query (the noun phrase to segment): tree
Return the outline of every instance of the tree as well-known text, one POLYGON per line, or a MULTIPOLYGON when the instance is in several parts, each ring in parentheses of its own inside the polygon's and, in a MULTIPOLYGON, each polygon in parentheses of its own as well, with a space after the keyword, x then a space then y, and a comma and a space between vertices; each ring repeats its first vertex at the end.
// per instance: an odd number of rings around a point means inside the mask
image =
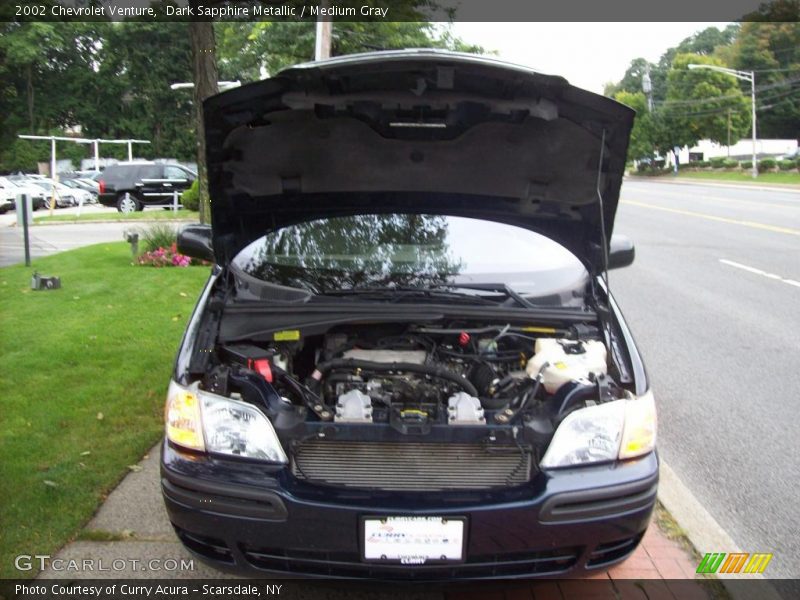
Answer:
POLYGON ((653 116, 648 110, 645 94, 640 91, 634 93, 627 91, 619 91, 613 96, 616 100, 636 110, 636 114, 629 144, 627 160, 644 160, 653 158, 657 142, 656 137, 656 128, 653 116))
MULTIPOLYGON (((797 22, 788 23, 772 22, 748 22, 742 24, 740 33, 731 49, 729 62, 734 69, 756 72, 758 133, 762 138, 800 138, 800 27, 797 22)), ((778 2, 775 10, 786 9, 787 3, 778 2)), ((800 3, 794 2, 795 11, 800 3)))
MULTIPOLYGON (((137 154, 149 158, 161 157, 189 160, 194 158, 191 94, 170 89, 170 83, 192 81, 191 50, 185 24, 156 22, 125 22, 111 25, 102 42, 97 75, 85 93, 91 98, 91 104, 81 117, 85 134, 91 137, 138 138, 150 140, 151 144, 137 147, 137 154)), ((104 148, 104 154, 108 154, 113 150, 104 148)))
POLYGON ((750 101, 743 93, 737 79, 730 75, 708 69, 688 69, 689 64, 704 64, 722 66, 716 58, 689 53, 676 55, 667 79, 667 100, 660 108, 665 118, 665 124, 685 142, 679 145, 694 145, 699 139, 709 139, 723 144, 727 142, 729 131, 731 143, 735 143, 750 127, 750 101))
POLYGON ((631 94, 635 94, 642 91, 642 79, 648 68, 654 68, 654 66, 645 59, 640 57, 632 60, 622 79, 617 83, 609 83, 604 90, 604 94, 611 97, 616 97, 617 92, 625 92, 631 94))
MULTIPOLYGON (((285 22, 276 21, 252 23, 230 22, 216 24, 220 76, 224 79, 254 81, 294 64, 313 60, 314 54, 315 26, 314 22, 285 22)), ((454 36, 449 28, 443 29, 432 23, 422 22, 334 22, 332 36, 332 56, 377 50, 399 49, 413 47, 433 47, 473 53, 484 53, 483 48, 466 43, 454 36)))
POLYGON ((654 99, 657 103, 665 100, 667 91, 667 76, 676 56, 683 53, 691 53, 709 56, 718 53, 720 49, 728 47, 737 34, 738 25, 733 24, 720 31, 715 27, 709 27, 690 36, 681 41, 677 46, 669 48, 664 52, 657 63, 650 63, 645 59, 640 57, 632 60, 628 68, 620 81, 606 86, 604 93, 613 97, 616 92, 623 91, 634 93, 642 90, 642 76, 649 65, 654 99))
POLYGON ((191 42, 194 89, 195 124, 199 189, 199 216, 201 224, 210 221, 210 201, 208 187, 206 156, 205 133, 203 118, 202 102, 208 97, 218 92, 218 76, 216 60, 216 50, 213 24, 209 22, 193 21, 189 24, 189 34, 191 42))
POLYGON ((35 161, 28 162, 38 151, 28 152, 16 143, 18 133, 44 134, 55 133, 63 135, 65 130, 79 124, 87 106, 90 102, 90 90, 96 74, 94 68, 97 64, 98 40, 106 24, 73 22, 60 24, 41 22, 0 23, 0 150, 0 158, 5 169, 18 168, 24 163, 26 169, 35 168, 35 161))

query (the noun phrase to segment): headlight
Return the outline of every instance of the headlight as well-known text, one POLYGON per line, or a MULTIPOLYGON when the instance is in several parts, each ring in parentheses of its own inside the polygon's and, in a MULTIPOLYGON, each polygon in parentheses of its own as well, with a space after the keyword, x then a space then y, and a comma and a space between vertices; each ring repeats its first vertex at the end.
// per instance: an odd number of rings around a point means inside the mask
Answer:
POLYGON ((169 389, 165 414, 167 438, 174 443, 190 449, 257 459, 275 463, 286 463, 287 459, 270 421, 260 410, 250 404, 198 390, 196 383, 187 389, 172 381, 169 389))
POLYGON ((649 391, 641 397, 614 401, 577 410, 569 414, 560 424, 540 464, 541 468, 567 467, 636 457, 647 453, 655 449, 656 431, 656 413, 653 394, 649 391))

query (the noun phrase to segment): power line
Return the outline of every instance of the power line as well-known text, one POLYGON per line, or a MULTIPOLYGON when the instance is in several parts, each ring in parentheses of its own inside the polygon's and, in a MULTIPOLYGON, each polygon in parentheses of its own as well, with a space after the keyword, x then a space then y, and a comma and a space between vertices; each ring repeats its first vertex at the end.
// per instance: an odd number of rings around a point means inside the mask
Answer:
MULTIPOLYGON (((723 108, 711 109, 703 111, 699 111, 688 113, 677 112, 677 109, 660 109, 659 112, 668 116, 677 117, 708 116, 716 114, 723 114, 730 110, 736 110, 736 107, 725 107, 723 108)), ((777 100, 788 97, 797 92, 800 91, 800 89, 793 89, 788 91, 762 97, 757 100, 762 103, 777 100)), ((757 104, 756 110, 760 110, 757 104)), ((739 110, 744 110, 744 108, 740 108, 739 110)))
POLYGON ((780 72, 795 71, 800 70, 800 66, 793 67, 782 68, 766 69, 757 69, 753 71, 757 73, 776 72, 780 72))
MULTIPOLYGON (((706 98, 686 100, 676 100, 672 101, 668 100, 655 102, 654 104, 659 105, 666 108, 674 106, 690 106, 725 100, 741 98, 741 94, 733 94, 722 96, 715 96, 706 98)), ((787 79, 772 84, 768 84, 760 86, 756 86, 756 92, 762 92, 800 82, 800 78, 795 79, 787 79)))

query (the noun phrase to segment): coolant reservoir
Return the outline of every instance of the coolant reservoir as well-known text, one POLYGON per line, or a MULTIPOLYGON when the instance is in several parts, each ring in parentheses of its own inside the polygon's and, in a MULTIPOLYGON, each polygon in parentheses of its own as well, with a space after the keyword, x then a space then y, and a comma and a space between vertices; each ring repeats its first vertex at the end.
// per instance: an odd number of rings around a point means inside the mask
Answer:
POLYGON ((535 355, 527 362, 526 371, 532 377, 536 377, 545 361, 550 364, 542 371, 542 384, 548 393, 554 393, 564 384, 570 381, 588 378, 591 374, 598 375, 607 373, 607 352, 603 343, 599 341, 579 341, 563 339, 545 338, 539 338, 535 344, 535 355))

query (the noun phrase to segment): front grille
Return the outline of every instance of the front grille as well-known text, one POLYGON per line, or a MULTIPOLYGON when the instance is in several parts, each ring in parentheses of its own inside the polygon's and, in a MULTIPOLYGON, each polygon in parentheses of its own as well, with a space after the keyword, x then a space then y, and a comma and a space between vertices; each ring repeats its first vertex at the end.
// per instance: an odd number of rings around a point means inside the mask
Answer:
POLYGON ((242 546, 241 551, 250 565, 258 569, 278 573, 337 578, 377 578, 387 580, 423 580, 466 578, 522 577, 553 575, 566 572, 577 563, 580 548, 562 548, 505 555, 478 556, 470 558, 464 563, 449 565, 415 565, 410 567, 406 565, 363 563, 357 553, 258 548, 242 546))
POLYGON ((292 460, 292 473, 299 479, 318 484, 353 488, 404 491, 479 490, 517 486, 530 481, 531 453, 516 446, 488 446, 480 444, 396 442, 387 443, 310 440, 296 447, 292 460))

